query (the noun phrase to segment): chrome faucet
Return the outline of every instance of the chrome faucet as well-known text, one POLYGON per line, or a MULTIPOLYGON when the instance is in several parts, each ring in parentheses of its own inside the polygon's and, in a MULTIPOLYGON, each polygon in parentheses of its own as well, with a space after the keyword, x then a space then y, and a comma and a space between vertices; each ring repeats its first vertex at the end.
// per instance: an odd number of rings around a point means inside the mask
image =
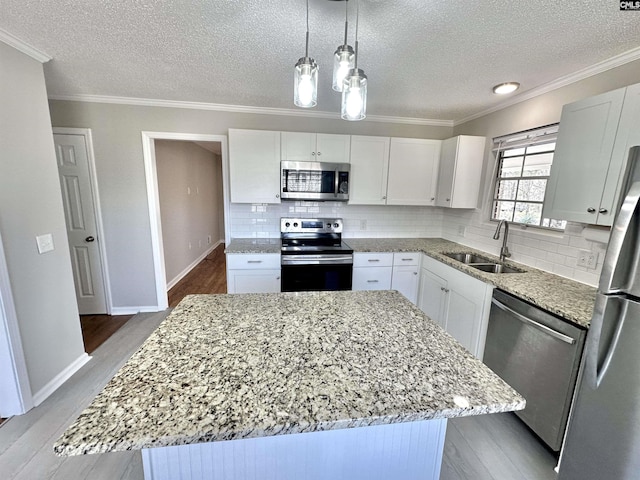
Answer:
POLYGON ((504 233, 502 246, 500 252, 500 262, 503 263, 506 257, 507 258, 512 256, 508 249, 507 244, 508 234, 509 230, 509 226, 508 221, 504 220, 500 220, 500 221, 494 234, 493 239, 498 240, 500 237, 500 229, 504 223, 504 233))

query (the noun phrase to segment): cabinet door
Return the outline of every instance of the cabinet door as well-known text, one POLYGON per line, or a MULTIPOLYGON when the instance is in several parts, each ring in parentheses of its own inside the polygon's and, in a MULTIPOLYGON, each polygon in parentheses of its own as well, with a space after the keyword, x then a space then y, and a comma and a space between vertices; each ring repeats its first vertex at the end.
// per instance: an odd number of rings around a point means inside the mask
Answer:
POLYGON ((436 205, 444 207, 457 208, 476 208, 478 203, 478 196, 482 179, 482 171, 484 156, 484 150, 486 141, 485 137, 475 136, 459 136, 443 141, 438 176, 438 190, 436 200, 436 205))
POLYGON ((281 160, 300 161, 316 161, 316 134, 301 132, 281 132, 281 160))
POLYGON ((359 136, 351 136, 351 164, 349 204, 376 205, 384 205, 386 201, 387 180, 389 159, 390 141, 389 137, 359 136))
POLYGON ((227 275, 227 292, 231 294, 250 293, 275 293, 280 292, 281 287, 280 278, 280 269, 258 269, 256 270, 228 270, 227 275))
POLYGON ((359 267, 357 268, 353 268, 352 290, 389 290, 391 287, 392 271, 392 267, 359 267))
POLYGON ((316 155, 317 161, 336 163, 350 163, 350 135, 328 134, 317 134, 316 143, 316 155))
POLYGON ((421 269, 420 279, 418 301, 418 307, 430 318, 445 329, 445 324, 446 306, 445 301, 446 299, 447 281, 439 276, 426 269, 421 269))
POLYGON ((393 267, 392 276, 391 289, 397 290, 405 296, 410 301, 415 304, 417 303, 419 276, 419 266, 397 266, 393 267))
MULTIPOLYGON (((593 224, 597 223, 597 215, 608 178, 608 173, 625 92, 623 88, 563 106, 562 113, 554 157, 545 197, 543 217, 593 224)), ((599 223, 606 225, 611 225, 612 215, 601 219, 599 223)))
POLYGON ((633 155, 640 161, 640 83, 627 88, 613 151, 606 183, 600 207, 603 212, 598 214, 598 224, 607 224, 605 218, 612 221, 616 214, 618 206, 623 199, 619 197, 623 192, 626 168, 633 155))
POLYGON ((280 132, 251 130, 243 130, 229 129, 229 146, 230 190, 231 202, 238 203, 280 203, 280 132))
POLYGON ((389 168, 387 190, 387 205, 435 205, 435 199, 441 144, 441 140, 431 140, 400 138, 392 138, 390 147, 389 168))

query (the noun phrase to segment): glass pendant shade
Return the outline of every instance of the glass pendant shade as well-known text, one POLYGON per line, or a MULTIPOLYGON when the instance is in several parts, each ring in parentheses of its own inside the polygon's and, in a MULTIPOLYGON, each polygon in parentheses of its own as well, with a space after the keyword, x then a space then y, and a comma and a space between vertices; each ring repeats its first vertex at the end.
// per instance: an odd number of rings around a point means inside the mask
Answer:
POLYGON ((367 78, 363 71, 359 69, 352 69, 344 80, 343 85, 341 113, 341 118, 350 121, 356 121, 364 119, 366 115, 367 85, 367 78))
POLYGON ((299 107, 306 108, 311 108, 317 106, 317 89, 318 67, 314 60, 308 57, 304 57, 299 59, 295 66, 294 79, 294 104, 299 107))
POLYGON ((355 60, 354 49, 350 46, 345 44, 338 47, 334 55, 333 76, 333 80, 332 87, 334 91, 342 92, 343 88, 344 80, 350 70, 354 68, 355 60))

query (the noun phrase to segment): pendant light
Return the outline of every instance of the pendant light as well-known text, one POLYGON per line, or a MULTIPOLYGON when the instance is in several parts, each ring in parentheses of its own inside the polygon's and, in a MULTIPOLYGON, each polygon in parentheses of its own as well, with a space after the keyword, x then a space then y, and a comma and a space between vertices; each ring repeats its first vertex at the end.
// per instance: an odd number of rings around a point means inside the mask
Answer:
POLYGON ((357 68, 358 52, 358 33, 359 11, 359 0, 356 0, 356 24, 355 49, 354 68, 350 70, 344 80, 343 85, 341 112, 341 118, 350 121, 356 121, 364 119, 366 115, 367 85, 367 77, 362 70, 357 68))
POLYGON ((317 88, 318 66, 312 57, 311 59, 308 54, 309 38, 309 2, 306 0, 306 39, 305 56, 299 59, 295 66, 294 81, 294 104, 299 107, 306 108, 311 108, 317 106, 317 88))
POLYGON ((334 91, 341 92, 343 91, 343 82, 350 70, 354 68, 354 57, 355 57, 353 48, 347 44, 348 28, 348 0, 345 0, 345 26, 344 45, 339 45, 334 54, 333 77, 332 87, 334 91))

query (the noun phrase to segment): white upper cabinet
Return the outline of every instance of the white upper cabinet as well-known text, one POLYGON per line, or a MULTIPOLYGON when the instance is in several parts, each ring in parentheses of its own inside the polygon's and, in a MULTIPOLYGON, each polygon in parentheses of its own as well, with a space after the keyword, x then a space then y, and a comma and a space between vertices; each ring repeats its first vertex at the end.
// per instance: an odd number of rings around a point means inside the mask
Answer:
POLYGON ((476 208, 481 181, 486 137, 464 135, 451 138, 443 141, 438 175, 436 205, 441 207, 460 208, 476 208))
POLYGON ((351 136, 351 163, 349 204, 376 205, 384 205, 386 202, 387 180, 389 161, 390 137, 360 136, 351 136))
POLYGON ((312 161, 338 163, 349 163, 350 147, 350 135, 309 133, 297 132, 281 132, 281 159, 292 161, 312 161))
POLYGON ((280 203, 280 132, 256 130, 249 130, 229 129, 229 169, 231 202, 240 203, 280 203))
POLYGON ((591 97, 563 107, 556 147, 544 204, 543 217, 600 225, 611 225, 615 213, 617 199, 619 195, 627 153, 621 145, 625 144, 633 129, 638 129, 638 85, 591 97), (621 121, 623 112, 624 105, 624 125, 621 121), (632 119, 635 112, 635 123, 632 119))
POLYGON ((438 140, 413 139, 408 138, 391 138, 386 204, 391 205, 435 205, 435 199, 438 176, 438 168, 442 141, 438 140))

